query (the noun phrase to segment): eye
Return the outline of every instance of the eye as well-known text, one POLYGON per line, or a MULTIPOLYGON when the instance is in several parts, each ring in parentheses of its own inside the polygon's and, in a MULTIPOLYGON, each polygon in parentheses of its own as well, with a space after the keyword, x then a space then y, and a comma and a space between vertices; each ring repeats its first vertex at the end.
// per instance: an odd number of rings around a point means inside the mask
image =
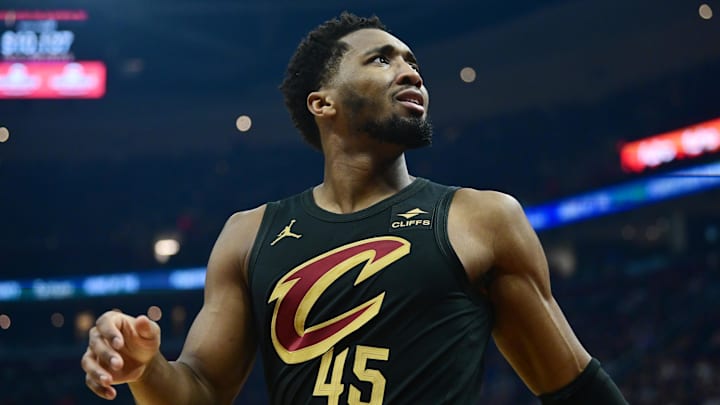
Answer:
POLYGON ((408 65, 417 72, 420 73, 420 68, 418 64, 413 62, 408 62, 408 65))
POLYGON ((388 64, 390 63, 389 59, 386 57, 382 55, 377 55, 379 56, 375 56, 372 60, 373 63, 388 64))

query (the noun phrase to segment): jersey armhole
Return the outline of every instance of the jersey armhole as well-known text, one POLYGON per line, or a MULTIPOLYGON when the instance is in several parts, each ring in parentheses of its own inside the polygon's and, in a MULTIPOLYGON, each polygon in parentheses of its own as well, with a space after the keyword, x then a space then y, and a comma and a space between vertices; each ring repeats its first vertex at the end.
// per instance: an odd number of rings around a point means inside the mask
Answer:
POLYGON ((435 224, 434 231, 436 242, 451 271, 462 288, 471 299, 481 303, 487 300, 473 288, 462 264, 449 239, 448 224, 449 209, 456 191, 461 187, 450 187, 442 196, 439 200, 435 212, 435 224))
POLYGON ((276 201, 267 203, 261 222, 260 228, 257 234, 250 253, 250 257, 248 263, 248 288, 251 284, 254 276, 255 265, 258 259, 259 254, 268 233, 269 228, 278 209, 280 203, 276 201))

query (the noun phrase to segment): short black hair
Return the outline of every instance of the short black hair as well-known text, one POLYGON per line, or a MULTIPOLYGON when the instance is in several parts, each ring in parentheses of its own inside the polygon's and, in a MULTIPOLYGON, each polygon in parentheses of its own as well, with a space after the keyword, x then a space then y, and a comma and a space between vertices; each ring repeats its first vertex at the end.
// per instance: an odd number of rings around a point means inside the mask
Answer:
POLYGON ((315 122, 314 117, 307 108, 306 101, 307 95, 325 85, 336 71, 342 57, 347 50, 347 45, 339 40, 345 36, 360 29, 372 28, 387 31, 386 27, 377 16, 366 18, 347 12, 343 12, 337 17, 323 23, 308 33, 298 46, 288 65, 283 82, 280 87, 284 97, 286 107, 289 111, 294 124, 308 142, 317 149, 321 149, 319 130, 315 122))

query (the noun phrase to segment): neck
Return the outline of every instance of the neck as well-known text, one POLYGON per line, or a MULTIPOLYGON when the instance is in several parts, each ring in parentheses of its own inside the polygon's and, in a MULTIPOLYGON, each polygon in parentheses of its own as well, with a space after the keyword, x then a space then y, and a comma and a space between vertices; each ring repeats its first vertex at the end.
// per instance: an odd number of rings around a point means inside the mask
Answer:
POLYGON ((338 213, 349 213, 358 211, 368 207, 396 193, 411 183, 414 179, 408 172, 404 155, 401 148, 390 148, 384 143, 383 145, 374 145, 362 151, 351 151, 341 148, 324 148, 325 161, 324 170, 324 180, 322 184, 315 188, 313 195, 318 206, 328 211, 338 213), (378 151, 385 152, 384 155, 378 151), (396 149, 391 151, 387 149, 396 149))

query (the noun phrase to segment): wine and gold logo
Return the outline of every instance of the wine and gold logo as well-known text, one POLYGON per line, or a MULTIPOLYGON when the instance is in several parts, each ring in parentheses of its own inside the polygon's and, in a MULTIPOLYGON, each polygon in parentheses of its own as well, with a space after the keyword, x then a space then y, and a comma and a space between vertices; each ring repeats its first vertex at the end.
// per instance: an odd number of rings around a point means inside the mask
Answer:
POLYGON ((386 292, 381 292, 373 298, 333 318, 314 325, 307 325, 307 318, 313 307, 324 292, 343 275, 360 264, 364 265, 352 286, 357 286, 409 253, 411 245, 409 241, 402 238, 391 236, 383 236, 363 240, 342 246, 313 258, 292 269, 278 281, 270 295, 268 303, 276 301, 273 312, 271 324, 271 338, 275 349, 281 359, 288 364, 301 363, 322 355, 334 346, 337 342, 357 330, 378 315, 386 292))

